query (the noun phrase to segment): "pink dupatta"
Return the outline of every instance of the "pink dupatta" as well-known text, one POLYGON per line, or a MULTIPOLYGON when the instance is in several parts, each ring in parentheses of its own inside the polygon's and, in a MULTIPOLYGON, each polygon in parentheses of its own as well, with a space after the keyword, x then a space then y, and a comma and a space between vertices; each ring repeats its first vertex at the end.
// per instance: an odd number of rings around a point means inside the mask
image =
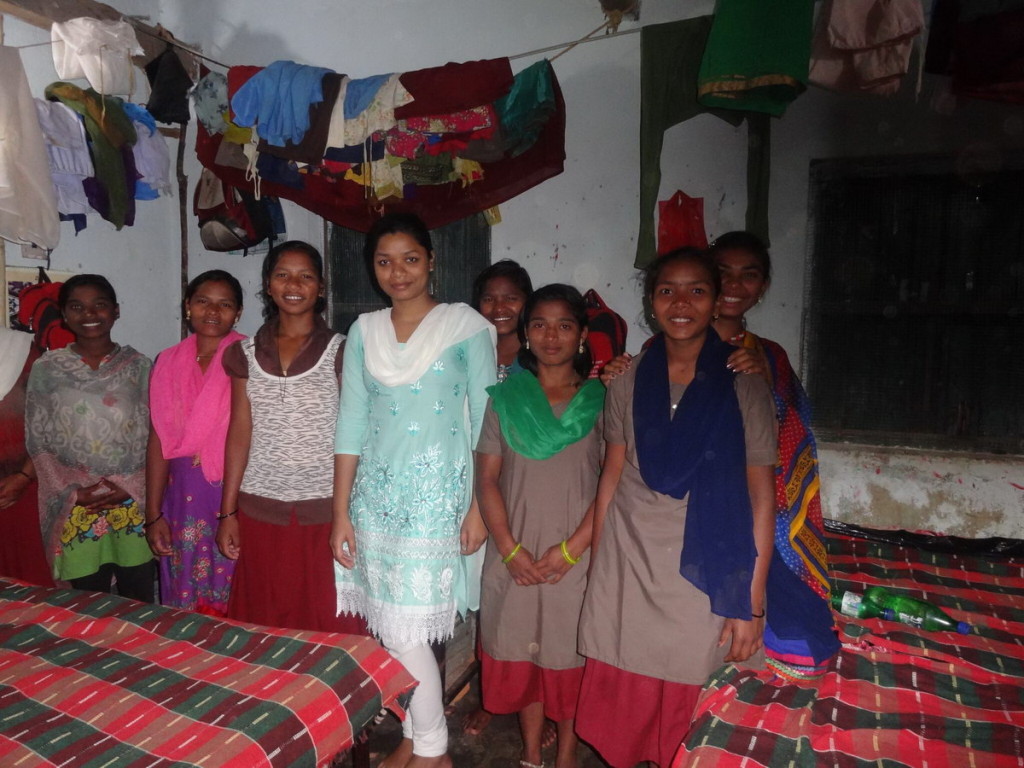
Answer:
POLYGON ((225 351, 234 342, 246 337, 232 330, 221 341, 204 375, 196 361, 197 343, 195 334, 161 353, 157 358, 150 384, 150 406, 152 423, 161 442, 163 457, 167 459, 198 455, 205 479, 213 483, 223 480, 224 464, 224 449, 230 415, 231 395, 230 379, 223 369, 222 358, 225 351))

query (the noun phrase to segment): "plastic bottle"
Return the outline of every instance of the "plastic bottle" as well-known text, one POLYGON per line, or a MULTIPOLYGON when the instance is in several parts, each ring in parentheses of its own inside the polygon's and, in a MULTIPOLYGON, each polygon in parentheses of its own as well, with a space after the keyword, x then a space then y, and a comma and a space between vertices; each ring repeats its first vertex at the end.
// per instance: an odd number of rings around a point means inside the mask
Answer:
POLYGON ((841 595, 833 594, 831 600, 834 608, 845 615, 857 618, 882 618, 892 621, 896 621, 930 631, 954 631, 967 635, 972 631, 969 624, 954 620, 939 608, 925 601, 895 593, 884 587, 868 587, 863 595, 848 591, 841 595))
POLYGON ((831 601, 833 608, 844 615, 856 618, 878 618, 883 617, 884 609, 867 599, 863 595, 850 591, 846 591, 840 595, 836 592, 831 593, 831 601))
POLYGON ((883 587, 869 587, 865 592, 864 599, 892 613, 892 617, 882 616, 890 620, 895 620, 908 625, 922 628, 928 631, 955 631, 961 634, 970 634, 971 628, 968 623, 956 621, 939 608, 931 603, 891 591, 883 587))

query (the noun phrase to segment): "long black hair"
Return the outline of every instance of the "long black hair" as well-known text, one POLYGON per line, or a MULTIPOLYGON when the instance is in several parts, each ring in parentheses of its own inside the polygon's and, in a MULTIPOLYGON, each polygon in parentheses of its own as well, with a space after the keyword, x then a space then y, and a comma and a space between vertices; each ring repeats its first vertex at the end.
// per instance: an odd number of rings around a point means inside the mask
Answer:
MULTIPOLYGON (((563 302, 569 307, 571 315, 582 331, 588 327, 588 319, 585 300, 575 287, 560 283, 554 283, 539 288, 529 295, 520 318, 518 334, 522 345, 518 354, 518 360, 521 366, 536 376, 538 372, 538 363, 534 352, 526 347, 526 328, 532 313, 539 304, 550 302, 563 302)), ((593 363, 588 343, 584 342, 582 353, 577 350, 573 359, 573 368, 584 380, 589 376, 593 363)))
MULTIPOLYGON (((304 254, 308 256, 321 283, 324 284, 324 273, 323 260, 319 251, 313 246, 303 241, 291 240, 277 245, 269 251, 263 262, 262 269, 262 283, 260 293, 260 297, 263 303, 263 317, 268 320, 277 317, 279 309, 268 292, 270 278, 280 258, 287 252, 295 252, 304 254)), ((314 309, 316 314, 322 313, 326 307, 326 298, 321 294, 317 299, 314 309)))

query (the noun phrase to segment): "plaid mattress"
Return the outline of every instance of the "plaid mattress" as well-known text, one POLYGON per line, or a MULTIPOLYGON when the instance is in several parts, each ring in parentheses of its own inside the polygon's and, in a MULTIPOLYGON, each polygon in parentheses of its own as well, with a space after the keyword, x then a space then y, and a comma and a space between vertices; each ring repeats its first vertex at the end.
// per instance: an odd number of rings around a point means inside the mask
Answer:
POLYGON ((730 665, 719 670, 705 688, 690 733, 674 759, 673 768, 700 766, 835 766, 843 768, 914 766, 987 768, 1024 765, 1024 559, 996 559, 935 553, 833 535, 827 539, 834 589, 862 592, 867 585, 886 585, 941 606, 952 618, 972 624, 972 633, 928 632, 881 619, 853 619, 835 614, 844 646, 825 677, 813 683, 787 683, 766 672, 757 673, 730 665))
POLYGON ((32 587, 0 578, 0 765, 14 767, 66 766, 105 768, 188 766, 254 768, 258 766, 326 766, 384 706, 402 714, 397 698, 412 687, 413 678, 373 639, 337 634, 284 630, 231 623, 196 614, 93 593, 32 587))

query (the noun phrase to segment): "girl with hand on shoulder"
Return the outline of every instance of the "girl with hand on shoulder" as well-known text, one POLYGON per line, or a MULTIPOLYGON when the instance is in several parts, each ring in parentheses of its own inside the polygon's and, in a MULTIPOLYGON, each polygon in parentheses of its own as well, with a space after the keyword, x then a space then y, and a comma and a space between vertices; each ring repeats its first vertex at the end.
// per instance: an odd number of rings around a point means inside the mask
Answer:
POLYGON ((370 630, 420 683, 413 694, 399 747, 381 763, 388 768, 450 766, 439 670, 429 644, 452 636, 456 614, 479 607, 480 558, 474 556, 487 534, 472 492, 471 455, 479 435, 487 398, 486 387, 495 382, 495 327, 465 304, 439 304, 429 290, 435 259, 429 231, 415 215, 394 213, 376 221, 367 236, 364 252, 372 277, 391 302, 391 308, 361 315, 352 327, 345 353, 342 394, 335 450, 334 525, 330 541, 336 561, 338 610, 365 616, 370 630))
POLYGON ((120 314, 115 290, 103 275, 83 274, 72 277, 61 286, 58 301, 65 324, 76 340, 66 348, 46 352, 32 367, 26 401, 26 444, 38 479, 40 518, 45 553, 55 580, 68 582, 76 589, 111 593, 115 578, 119 595, 146 602, 154 601, 153 557, 145 538, 145 459, 149 427, 148 386, 151 364, 145 356, 112 340, 111 331, 120 314))
POLYGON ((333 441, 336 423, 343 336, 332 331, 320 315, 325 306, 322 257, 314 247, 301 241, 287 241, 272 248, 263 261, 262 290, 265 322, 254 337, 233 343, 224 354, 224 369, 231 378, 231 411, 225 451, 224 484, 216 541, 222 554, 237 562, 227 612, 229 618, 283 628, 354 633, 364 633, 362 622, 337 616, 330 549, 333 441))
POLYGON ((225 444, 231 405, 231 381, 223 369, 222 357, 230 345, 245 338, 234 330, 242 311, 242 289, 236 278, 222 270, 208 270, 193 279, 186 288, 184 307, 193 335, 158 355, 150 383, 150 407, 151 425, 147 456, 147 508, 146 537, 154 554, 158 556, 161 604, 216 616, 225 615, 235 563, 218 552, 215 539, 221 503, 225 444))
POLYGON ((831 659, 840 649, 832 615, 815 437, 811 427, 811 403, 783 348, 775 342, 756 335, 747 329, 746 314, 760 303, 770 284, 771 262, 767 248, 758 236, 740 230, 722 235, 713 242, 709 250, 721 273, 722 297, 713 327, 726 342, 739 348, 730 357, 730 365, 735 371, 763 375, 773 391, 779 431, 778 468, 775 474, 776 535, 775 548, 767 584, 767 611, 765 637, 767 663, 779 674, 790 679, 804 679, 826 673, 831 659))
POLYGON ((580 622, 580 652, 587 657, 575 729, 613 768, 630 768, 645 760, 667 767, 686 732, 702 685, 716 668, 725 662, 760 662, 765 612, 765 587, 774 535, 773 473, 776 453, 775 416, 770 392, 762 377, 736 375, 725 366, 732 349, 710 327, 720 288, 718 269, 704 252, 682 248, 659 259, 649 268, 644 287, 661 334, 609 387, 604 411, 605 458, 596 498, 590 579, 580 622))
POLYGON ((518 356, 525 370, 490 388, 491 398, 477 450, 477 491, 483 515, 491 534, 486 550, 481 603, 481 673, 483 700, 487 710, 497 713, 518 713, 524 747, 520 765, 526 768, 540 767, 545 716, 557 723, 558 751, 555 768, 575 768, 577 741, 573 727, 585 659, 577 654, 577 629, 586 583, 593 513, 602 451, 600 420, 605 388, 597 379, 587 380, 592 361, 586 347, 587 315, 583 297, 572 286, 553 284, 536 290, 527 302, 523 317, 525 343, 518 356))

